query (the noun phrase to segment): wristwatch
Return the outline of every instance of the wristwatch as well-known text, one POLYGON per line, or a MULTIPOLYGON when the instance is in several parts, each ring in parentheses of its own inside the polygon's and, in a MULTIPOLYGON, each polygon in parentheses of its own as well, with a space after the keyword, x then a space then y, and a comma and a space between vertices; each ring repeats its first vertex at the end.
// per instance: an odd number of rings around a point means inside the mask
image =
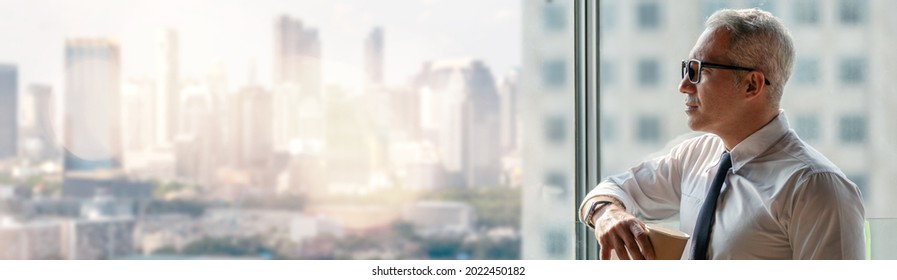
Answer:
POLYGON ((594 214, 601 210, 603 208, 609 205, 613 204, 613 202, 611 201, 601 200, 597 200, 592 202, 589 206, 586 218, 586 223, 590 228, 594 229, 595 227, 592 221, 594 214))

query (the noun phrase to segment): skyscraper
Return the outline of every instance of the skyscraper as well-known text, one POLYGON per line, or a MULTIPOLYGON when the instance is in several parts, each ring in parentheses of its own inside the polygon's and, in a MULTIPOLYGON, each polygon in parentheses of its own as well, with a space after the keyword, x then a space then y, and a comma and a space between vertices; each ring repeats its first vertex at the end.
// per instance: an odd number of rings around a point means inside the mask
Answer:
POLYGON ((124 110, 122 115, 124 126, 123 142, 125 153, 136 151, 142 151, 154 147, 157 142, 153 133, 155 131, 154 126, 157 115, 155 111, 155 100, 158 94, 151 80, 134 80, 126 81, 122 89, 122 106, 124 110))
POLYGON ((520 90, 518 85, 519 81, 519 72, 515 70, 509 73, 500 80, 498 86, 498 92, 500 97, 501 147, 504 153, 512 152, 518 148, 520 141, 519 132, 518 103, 520 90))
POLYGON ((368 105, 348 95, 346 91, 336 86, 329 86, 327 90, 325 101, 324 117, 325 125, 324 134, 325 140, 322 154, 325 161, 326 182, 328 190, 338 192, 357 191, 368 185, 372 172, 374 149, 376 141, 372 132, 365 106, 368 105))
POLYGON ((33 84, 28 87, 28 92, 32 98, 33 126, 31 132, 32 136, 36 138, 40 144, 39 155, 34 155, 40 158, 47 159, 57 156, 57 146, 53 123, 56 115, 55 110, 55 99, 50 86, 41 84, 33 84))
POLYGON ((273 117, 272 112, 273 102, 271 93, 262 88, 255 86, 249 86, 244 88, 238 93, 235 113, 239 119, 235 129, 238 150, 237 159, 238 164, 247 167, 258 167, 267 164, 273 152, 273 117))
POLYGON ((500 176, 499 101, 493 77, 486 65, 479 60, 462 59, 431 62, 421 75, 423 95, 421 99, 422 124, 425 131, 435 142, 447 173, 446 185, 454 187, 485 187, 498 185, 500 176))
MULTIPOLYGON (((284 151, 289 150, 290 145, 299 139, 300 131, 305 128, 300 126, 300 107, 304 104, 301 104, 301 91, 297 85, 289 83, 275 86, 273 93, 273 133, 274 149, 280 151, 284 151)), ((309 99, 317 99, 315 98, 306 98, 309 99)))
POLYGON ((178 35, 175 30, 169 29, 164 29, 159 31, 158 36, 157 63, 157 89, 158 93, 156 97, 156 136, 159 144, 169 143, 173 140, 178 131, 180 100, 179 47, 178 35))
POLYGON ((65 138, 64 143, 65 152, 64 165, 66 171, 87 171, 99 169, 120 167, 122 158, 122 144, 120 88, 120 52, 118 42, 106 39, 71 39, 66 41, 65 58, 65 76, 66 98, 64 113, 65 138))
POLYGON ((299 86, 303 95, 317 96, 321 94, 321 50, 318 32, 315 28, 307 28, 302 21, 284 15, 277 18, 275 24, 274 63, 274 69, 273 73, 275 86, 289 83, 293 83, 299 86))
POLYGON ((383 83, 384 53, 383 29, 380 27, 375 27, 369 34, 365 41, 364 51, 364 55, 366 82, 370 85, 378 85, 383 83))
POLYGON ((18 146, 18 109, 18 73, 16 65, 0 64, 0 159, 3 159, 17 156, 18 146))
POLYGON ((176 136, 174 146, 176 154, 176 172, 178 176, 203 185, 209 184, 212 179, 213 157, 216 152, 214 139, 219 138, 215 125, 215 119, 213 113, 213 99, 208 87, 200 85, 192 85, 186 84, 181 94, 183 100, 180 104, 181 118, 181 123, 178 136, 176 136))

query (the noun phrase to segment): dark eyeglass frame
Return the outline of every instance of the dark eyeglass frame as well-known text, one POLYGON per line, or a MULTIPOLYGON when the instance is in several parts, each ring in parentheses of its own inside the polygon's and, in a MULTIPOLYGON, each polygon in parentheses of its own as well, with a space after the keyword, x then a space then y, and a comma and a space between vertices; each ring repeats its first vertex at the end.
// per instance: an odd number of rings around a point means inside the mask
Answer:
MULTIPOLYGON (((693 84, 697 84, 701 82, 702 76, 701 74, 702 68, 711 68, 732 70, 749 71, 754 71, 757 69, 751 68, 731 65, 717 64, 713 63, 705 62, 695 59, 686 59, 682 61, 681 68, 681 78, 684 79, 688 77, 689 82, 693 84), (696 62, 698 66, 694 75, 690 75, 692 74, 690 67, 687 65, 692 62, 696 62), (693 80, 692 76, 697 77, 693 80)), ((764 77, 765 84, 770 86, 770 81, 764 77)))

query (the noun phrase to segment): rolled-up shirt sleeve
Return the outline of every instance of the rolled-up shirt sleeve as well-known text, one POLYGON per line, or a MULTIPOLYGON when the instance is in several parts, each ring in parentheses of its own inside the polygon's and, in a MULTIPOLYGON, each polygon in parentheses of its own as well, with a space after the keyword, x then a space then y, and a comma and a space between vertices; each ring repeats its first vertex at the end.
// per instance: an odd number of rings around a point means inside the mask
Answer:
POLYGON ((790 207, 790 215, 787 225, 793 251, 793 259, 865 259, 864 224, 864 210, 862 202, 862 197, 857 187, 842 175, 832 172, 822 172, 809 175, 803 181, 794 191, 790 207))
POLYGON ((583 208, 588 206, 588 200, 597 196, 609 196, 615 198, 621 202, 629 213, 644 219, 664 219, 674 215, 678 212, 680 203, 681 191, 680 192, 682 160, 685 152, 695 140, 691 139, 673 148, 668 154, 640 163, 626 172, 605 178, 592 190, 588 193, 580 206, 580 220, 584 221, 587 214, 583 208))

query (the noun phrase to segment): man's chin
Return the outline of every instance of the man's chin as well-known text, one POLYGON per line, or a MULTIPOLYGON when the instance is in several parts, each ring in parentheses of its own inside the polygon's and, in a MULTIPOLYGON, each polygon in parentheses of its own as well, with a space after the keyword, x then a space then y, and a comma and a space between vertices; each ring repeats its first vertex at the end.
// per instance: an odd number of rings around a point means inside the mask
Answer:
POLYGON ((693 131, 702 131, 702 130, 704 127, 704 125, 694 118, 690 116, 689 116, 687 120, 687 124, 689 128, 693 131))

